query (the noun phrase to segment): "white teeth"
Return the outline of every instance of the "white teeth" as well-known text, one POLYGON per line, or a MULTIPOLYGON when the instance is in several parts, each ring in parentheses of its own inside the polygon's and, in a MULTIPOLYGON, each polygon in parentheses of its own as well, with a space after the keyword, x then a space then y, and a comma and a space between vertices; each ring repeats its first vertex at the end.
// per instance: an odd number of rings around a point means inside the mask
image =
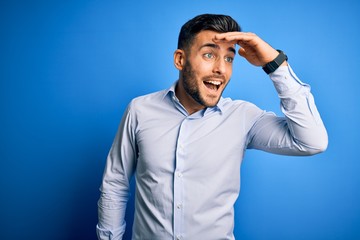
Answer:
POLYGON ((222 83, 219 81, 207 81, 207 83, 210 83, 214 85, 219 85, 222 83))

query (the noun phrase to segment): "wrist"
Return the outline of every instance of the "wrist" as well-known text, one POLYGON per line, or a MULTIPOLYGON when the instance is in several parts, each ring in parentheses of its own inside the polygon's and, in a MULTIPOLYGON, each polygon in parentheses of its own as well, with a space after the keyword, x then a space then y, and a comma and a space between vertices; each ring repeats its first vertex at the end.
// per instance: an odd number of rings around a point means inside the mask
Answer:
POLYGON ((277 50, 278 54, 273 60, 267 63, 262 67, 264 71, 268 74, 269 74, 275 71, 278 67, 283 66, 287 66, 287 60, 288 58, 283 51, 279 50, 277 50))

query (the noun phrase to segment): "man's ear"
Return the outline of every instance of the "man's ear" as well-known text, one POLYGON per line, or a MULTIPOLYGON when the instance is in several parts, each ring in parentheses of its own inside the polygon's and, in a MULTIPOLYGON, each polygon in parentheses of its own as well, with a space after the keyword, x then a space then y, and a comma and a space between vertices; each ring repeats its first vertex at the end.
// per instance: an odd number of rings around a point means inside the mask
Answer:
POLYGON ((174 63, 175 67, 180 71, 184 69, 183 68, 185 63, 185 51, 180 49, 177 49, 174 53, 174 63))

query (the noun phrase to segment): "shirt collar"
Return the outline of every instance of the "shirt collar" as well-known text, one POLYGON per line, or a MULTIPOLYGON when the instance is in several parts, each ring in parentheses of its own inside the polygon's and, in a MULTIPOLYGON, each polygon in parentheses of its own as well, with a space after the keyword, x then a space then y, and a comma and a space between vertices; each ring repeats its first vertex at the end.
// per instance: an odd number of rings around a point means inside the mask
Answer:
MULTIPOLYGON (((223 112, 224 108, 224 101, 223 97, 220 97, 220 99, 216 106, 212 107, 210 107, 206 108, 205 113, 206 114, 207 112, 218 111, 221 113, 223 112)), ((177 98, 175 94, 175 89, 178 81, 175 81, 171 86, 171 87, 166 90, 165 90, 164 94, 163 99, 168 96, 172 98, 171 99, 177 98)))

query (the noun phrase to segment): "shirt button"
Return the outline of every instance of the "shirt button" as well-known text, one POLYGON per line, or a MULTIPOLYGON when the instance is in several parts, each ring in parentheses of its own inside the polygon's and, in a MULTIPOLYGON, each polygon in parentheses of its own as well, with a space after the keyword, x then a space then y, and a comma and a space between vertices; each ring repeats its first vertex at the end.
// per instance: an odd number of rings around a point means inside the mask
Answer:
POLYGON ((179 240, 183 239, 182 238, 182 236, 181 235, 177 235, 176 239, 179 240))
POLYGON ((177 175, 180 179, 183 175, 181 172, 178 172, 177 175))
POLYGON ((178 204, 177 205, 177 209, 181 209, 182 208, 182 204, 180 203, 178 204))

